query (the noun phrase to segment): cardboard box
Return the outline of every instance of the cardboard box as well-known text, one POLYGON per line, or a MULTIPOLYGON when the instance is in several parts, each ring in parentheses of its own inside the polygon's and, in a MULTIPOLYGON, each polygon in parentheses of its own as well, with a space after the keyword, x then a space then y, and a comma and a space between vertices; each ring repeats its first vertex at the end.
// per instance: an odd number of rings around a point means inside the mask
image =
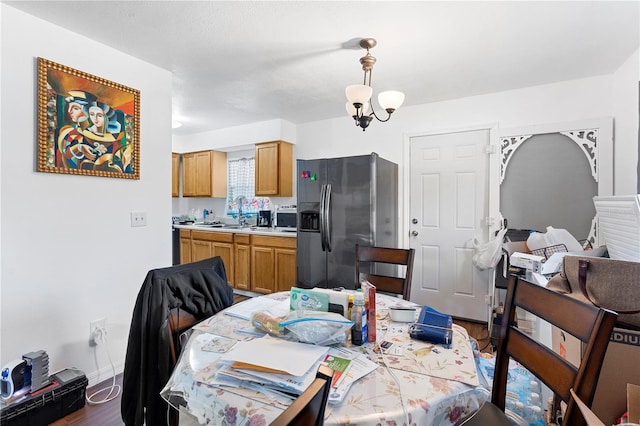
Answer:
MULTIPOLYGON (((640 336, 640 332, 616 327, 612 333, 603 364, 591 409, 606 425, 616 424, 616 419, 627 410, 627 384, 640 386, 640 336)), ((582 344, 578 339, 561 331, 557 327, 552 327, 552 349, 558 353, 574 365, 579 365, 582 353, 582 344)))
POLYGON ((627 398, 628 418, 628 422, 633 423, 640 423, 640 386, 629 383, 627 386, 627 398))
POLYGON ((538 256, 530 254, 525 253, 515 252, 510 257, 510 266, 517 267, 533 271, 534 272, 540 272, 541 270, 542 264, 545 259, 543 256, 538 256))

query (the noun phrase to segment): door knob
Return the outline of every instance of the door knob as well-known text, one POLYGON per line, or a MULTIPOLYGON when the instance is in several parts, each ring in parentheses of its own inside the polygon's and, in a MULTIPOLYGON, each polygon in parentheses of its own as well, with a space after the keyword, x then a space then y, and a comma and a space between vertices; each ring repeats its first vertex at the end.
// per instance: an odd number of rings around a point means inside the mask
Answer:
POLYGON ((416 236, 418 236, 418 231, 414 230, 412 232, 411 230, 411 235, 415 237, 416 236))

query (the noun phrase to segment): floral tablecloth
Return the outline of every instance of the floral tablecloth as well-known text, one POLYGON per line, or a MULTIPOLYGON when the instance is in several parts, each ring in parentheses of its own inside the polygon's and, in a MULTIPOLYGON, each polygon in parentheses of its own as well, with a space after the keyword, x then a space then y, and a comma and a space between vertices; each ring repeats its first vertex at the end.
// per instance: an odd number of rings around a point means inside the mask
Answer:
MULTIPOLYGON (((385 340, 393 344, 383 356, 377 344, 371 343, 351 348, 366 354, 371 360, 380 364, 378 368, 354 384, 341 403, 326 406, 325 425, 451 425, 466 413, 477 410, 490 394, 479 385, 472 351, 465 329, 456 326, 453 343, 450 348, 410 339, 407 330, 407 324, 390 322, 387 308, 395 303, 411 304, 388 296, 377 295, 377 330, 378 342, 385 340)), ((237 340, 246 340, 254 337, 238 331, 249 326, 248 321, 226 315, 221 312, 200 325, 187 344, 172 376, 162 392, 164 398, 175 403, 177 397, 185 402, 187 411, 203 425, 250 426, 267 425, 281 413, 285 406, 257 392, 246 390, 221 388, 198 381, 195 377, 207 376, 217 356, 216 352, 203 351, 202 347, 208 343, 207 332, 237 340)), ((288 291, 263 297, 282 299, 290 297, 288 291)))

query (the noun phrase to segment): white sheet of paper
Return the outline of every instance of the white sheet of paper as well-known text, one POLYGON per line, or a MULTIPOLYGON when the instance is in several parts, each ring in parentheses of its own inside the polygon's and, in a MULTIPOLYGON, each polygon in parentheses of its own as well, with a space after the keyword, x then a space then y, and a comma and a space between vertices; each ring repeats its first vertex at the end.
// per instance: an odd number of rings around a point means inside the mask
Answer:
POLYGON ((286 315, 289 311, 289 298, 281 301, 264 297, 254 297, 230 307, 224 311, 225 314, 231 316, 247 320, 250 320, 252 315, 254 312, 263 311, 271 313, 274 316, 286 315))
POLYGON ((222 356, 220 360, 238 361, 282 371, 295 376, 303 376, 329 349, 325 347, 295 342, 290 342, 268 336, 247 341, 238 342, 233 349, 222 356))

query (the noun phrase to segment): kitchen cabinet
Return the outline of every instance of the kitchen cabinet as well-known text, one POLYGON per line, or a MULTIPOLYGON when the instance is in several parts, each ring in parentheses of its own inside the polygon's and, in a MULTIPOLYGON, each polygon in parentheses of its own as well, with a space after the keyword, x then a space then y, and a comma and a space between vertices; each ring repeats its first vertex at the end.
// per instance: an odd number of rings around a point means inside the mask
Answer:
POLYGON ((293 145, 283 141, 275 141, 271 142, 261 143, 255 145, 255 196, 278 196, 283 197, 292 196, 293 166, 293 145))
POLYGON ((226 153, 217 151, 202 151, 182 154, 182 191, 184 197, 227 197, 227 170, 226 153))
POLYGON ((243 290, 251 291, 251 255, 250 236, 247 234, 234 234, 234 262, 235 266, 234 287, 243 290))
POLYGON ((297 256, 297 250, 288 248, 275 248, 275 267, 276 287, 276 291, 290 291, 291 287, 295 287, 297 284, 297 256))
POLYGON ((260 293, 271 293, 279 291, 287 291, 292 287, 296 286, 296 239, 287 237, 276 237, 256 235, 251 235, 251 265, 252 291, 260 293))
POLYGON ((180 229, 180 264, 191 263, 191 231, 187 229, 180 229))
POLYGON ((180 173, 179 175, 180 161, 180 155, 176 153, 172 153, 172 197, 179 197, 179 179, 180 173))
POLYGON ((279 291, 288 291, 296 285, 297 272, 296 253, 297 239, 290 237, 198 230, 180 229, 181 264, 198 261, 220 255, 224 263, 229 284, 236 289, 262 293, 271 293, 279 291))
POLYGON ((192 230, 191 233, 191 262, 193 262, 217 256, 221 257, 224 264, 229 284, 233 286, 234 280, 234 246, 233 242, 234 234, 230 233, 224 233, 192 230))

